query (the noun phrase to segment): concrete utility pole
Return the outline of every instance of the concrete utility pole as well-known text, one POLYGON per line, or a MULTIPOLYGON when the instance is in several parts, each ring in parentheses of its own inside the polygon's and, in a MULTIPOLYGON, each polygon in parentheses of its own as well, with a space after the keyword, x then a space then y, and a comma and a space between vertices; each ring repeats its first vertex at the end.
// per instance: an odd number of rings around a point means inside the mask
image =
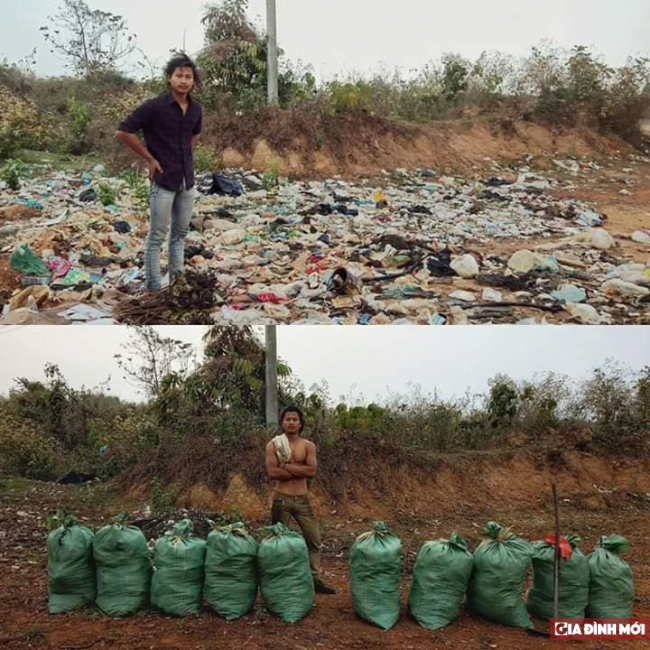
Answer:
POLYGON ((268 105, 278 105, 278 65, 277 42, 276 0, 267 0, 267 22, 268 44, 267 66, 268 72, 268 82, 267 86, 268 92, 268 105))
POLYGON ((275 325, 266 325, 265 330, 266 364, 265 373, 266 395, 266 419, 267 427, 271 428, 278 425, 278 405, 277 382, 277 337, 275 325))
MULTIPOLYGON (((276 326, 265 326, 266 354, 266 418, 267 426, 271 427, 278 424, 277 370, 277 341, 276 326)), ((268 76, 267 89, 269 105, 278 105, 278 70, 276 0, 267 0, 267 23, 268 43, 267 66, 268 76)))

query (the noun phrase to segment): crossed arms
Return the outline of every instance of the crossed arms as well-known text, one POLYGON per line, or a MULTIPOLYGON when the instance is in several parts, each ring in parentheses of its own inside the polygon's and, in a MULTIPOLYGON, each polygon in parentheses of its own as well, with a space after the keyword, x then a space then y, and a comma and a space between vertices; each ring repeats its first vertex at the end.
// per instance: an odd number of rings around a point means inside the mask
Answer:
POLYGON ((266 468, 267 476, 272 480, 286 481, 304 478, 310 478, 315 476, 317 467, 316 449, 313 443, 306 441, 307 449, 307 454, 304 464, 290 463, 280 464, 276 455, 273 442, 268 443, 266 447, 266 468))

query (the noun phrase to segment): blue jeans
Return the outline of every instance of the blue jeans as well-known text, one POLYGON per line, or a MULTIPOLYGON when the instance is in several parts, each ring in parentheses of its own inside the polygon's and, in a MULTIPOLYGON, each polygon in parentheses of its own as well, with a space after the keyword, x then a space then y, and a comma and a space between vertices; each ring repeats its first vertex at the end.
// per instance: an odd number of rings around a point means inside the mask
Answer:
POLYGON ((170 282, 174 275, 182 272, 184 264, 184 243, 190 224, 194 202, 195 188, 186 189, 184 180, 182 185, 177 192, 167 190, 152 182, 150 192, 150 226, 145 245, 145 287, 149 290, 157 290, 161 288, 162 280, 160 264, 160 255, 164 241, 171 224, 171 230, 169 238, 168 261, 168 266, 170 282))

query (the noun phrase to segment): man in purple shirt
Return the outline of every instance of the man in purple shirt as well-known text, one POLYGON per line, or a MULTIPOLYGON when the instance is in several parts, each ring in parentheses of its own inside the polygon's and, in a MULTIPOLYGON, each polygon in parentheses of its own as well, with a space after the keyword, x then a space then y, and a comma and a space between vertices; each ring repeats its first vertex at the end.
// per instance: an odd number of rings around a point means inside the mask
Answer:
POLYGON ((191 90, 200 84, 199 73, 193 61, 184 54, 173 58, 166 66, 165 73, 169 86, 169 92, 145 102, 141 105, 118 126, 117 138, 146 160, 151 183, 150 200, 150 225, 145 247, 145 288, 154 291, 160 289, 162 282, 160 256, 163 243, 170 227, 168 262, 170 282, 175 274, 182 272, 184 264, 184 243, 189 228, 195 196, 193 154, 202 126, 202 109, 200 104, 191 97, 191 90), (136 135, 141 129, 144 136, 144 142, 136 135))

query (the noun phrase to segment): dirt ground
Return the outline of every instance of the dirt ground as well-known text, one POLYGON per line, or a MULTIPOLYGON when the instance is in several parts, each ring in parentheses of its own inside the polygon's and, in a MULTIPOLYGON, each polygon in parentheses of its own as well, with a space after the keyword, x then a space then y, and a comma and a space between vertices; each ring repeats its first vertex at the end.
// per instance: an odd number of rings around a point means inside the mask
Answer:
MULTIPOLYGON (((199 618, 174 619, 149 610, 123 620, 110 619, 92 608, 55 617, 47 614, 47 582, 44 520, 48 510, 63 507, 75 513, 95 530, 119 510, 128 510, 135 519, 143 505, 142 500, 127 500, 105 485, 63 486, 0 477, 0 647, 9 650, 45 649, 58 650, 158 650, 205 650, 239 648, 271 650, 326 648, 409 650, 429 647, 522 650, 554 647, 554 642, 545 637, 487 622, 462 609, 459 620, 439 632, 427 631, 411 619, 405 607, 396 626, 386 633, 359 619, 352 608, 348 585, 347 556, 354 537, 372 527, 372 510, 333 509, 322 521, 325 548, 323 560, 326 579, 339 590, 335 596, 317 595, 314 610, 296 625, 285 624, 266 611, 260 599, 252 613, 235 622, 227 623, 206 609, 199 618)), ((445 536, 456 530, 468 540, 472 549, 480 542, 483 526, 490 518, 513 528, 514 533, 533 541, 552 533, 550 484, 540 491, 540 480, 527 483, 505 466, 498 472, 504 480, 494 488, 497 499, 450 490, 437 515, 436 503, 425 503, 419 514, 400 507, 382 513, 403 544, 403 605, 407 598, 415 555, 424 541, 445 536)), ((629 539, 632 548, 625 558, 632 567, 635 583, 634 616, 650 618, 650 500, 647 495, 595 485, 585 487, 585 496, 594 491, 600 497, 561 499, 562 532, 579 532, 584 552, 590 552, 600 534, 620 533, 629 539)), ((616 461, 611 462, 622 482, 635 485, 642 465, 631 463, 622 474, 616 461)), ((632 642, 582 642, 584 648, 633 648, 632 642)), ((409 489, 415 501, 428 499, 427 493, 409 489)), ((253 530, 268 522, 260 520, 250 523, 253 530)), ((538 630, 548 629, 548 624, 536 620, 538 630)), ((374 495, 379 500, 390 501, 390 495, 374 495)))

